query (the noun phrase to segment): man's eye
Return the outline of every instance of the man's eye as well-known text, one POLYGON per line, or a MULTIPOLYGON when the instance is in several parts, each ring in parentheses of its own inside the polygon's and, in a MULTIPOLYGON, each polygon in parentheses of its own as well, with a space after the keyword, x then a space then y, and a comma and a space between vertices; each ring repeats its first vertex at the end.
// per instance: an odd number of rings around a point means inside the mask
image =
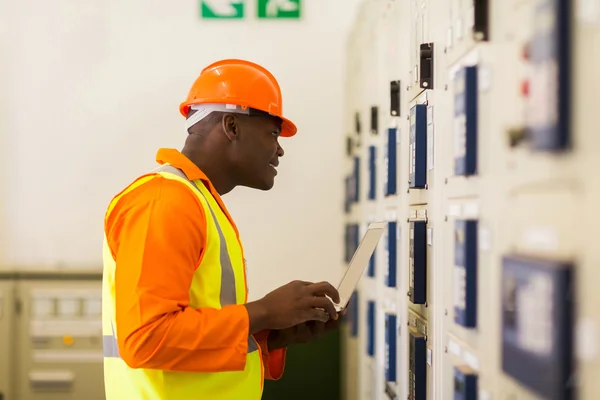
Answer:
POLYGON ((276 131, 275 131, 271 133, 273 134, 272 135, 277 138, 280 136, 280 132, 276 131))

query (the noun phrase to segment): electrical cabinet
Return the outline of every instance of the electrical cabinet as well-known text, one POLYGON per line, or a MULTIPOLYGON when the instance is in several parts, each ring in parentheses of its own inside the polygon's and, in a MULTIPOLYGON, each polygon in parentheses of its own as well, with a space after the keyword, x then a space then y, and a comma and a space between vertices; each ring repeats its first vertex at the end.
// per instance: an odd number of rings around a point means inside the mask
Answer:
POLYGON ((558 261, 521 255, 508 255, 503 258, 502 275, 502 368, 504 372, 542 397, 553 400, 569 400, 574 398, 573 387, 570 380, 575 371, 573 349, 573 328, 574 322, 573 299, 576 290, 573 286, 573 266, 570 262, 558 261))
POLYGON ((387 131, 385 146, 384 145, 385 153, 384 161, 385 173, 385 177, 384 192, 385 196, 397 195, 397 157, 398 137, 399 139, 397 128, 389 128, 387 131))
POLYGON ((424 189, 426 186, 427 180, 427 106, 423 104, 415 104, 410 111, 410 128, 409 167, 409 188, 424 189))
POLYGON ((0 317, 0 334, 3 339, 0 345, 0 398, 8 400, 14 399, 35 400, 52 399, 77 400, 81 399, 104 400, 103 360, 101 311, 101 273, 89 272, 48 272, 20 271, 0 273, 1 312, 0 317))
POLYGON ((398 225, 396 221, 389 221, 385 235, 385 241, 386 263, 387 265, 385 279, 385 285, 388 287, 397 287, 397 256, 398 232, 398 225))
POLYGON ((454 279, 454 299, 455 321, 456 323, 465 327, 472 328, 476 327, 477 315, 477 263, 478 249, 477 245, 478 225, 476 220, 457 220, 455 223, 455 256, 454 279))
POLYGON ((414 304, 425 304, 427 292, 427 230, 425 221, 413 221, 409 223, 409 295, 410 301, 414 304))
POLYGON ((467 66, 459 70, 454 78, 454 124, 455 146, 454 156, 455 160, 455 175, 472 175, 476 174, 477 168, 477 97, 478 90, 477 79, 477 66, 467 66))
POLYGON ((477 380, 477 372, 467 366, 462 365, 454 367, 454 400, 477 400, 478 395, 477 380))
POLYGON ((364 225, 370 221, 389 221, 387 236, 383 236, 360 287, 362 302, 360 340, 349 341, 360 356, 360 376, 346 376, 361 384, 356 399, 524 399, 596 399, 600 390, 600 353, 596 351, 600 318, 594 304, 600 304, 595 288, 600 280, 600 246, 595 246, 597 206, 600 202, 600 186, 592 175, 600 168, 598 124, 595 116, 598 100, 600 53, 593 50, 600 27, 597 0, 576 2, 565 0, 491 1, 436 0, 378 1, 362 0, 348 40, 344 132, 361 131, 359 113, 363 117, 362 144, 356 138, 352 155, 342 158, 346 175, 362 172, 360 202, 353 203, 344 221, 364 225), (391 382, 392 315, 403 321, 397 333, 397 382, 391 382))

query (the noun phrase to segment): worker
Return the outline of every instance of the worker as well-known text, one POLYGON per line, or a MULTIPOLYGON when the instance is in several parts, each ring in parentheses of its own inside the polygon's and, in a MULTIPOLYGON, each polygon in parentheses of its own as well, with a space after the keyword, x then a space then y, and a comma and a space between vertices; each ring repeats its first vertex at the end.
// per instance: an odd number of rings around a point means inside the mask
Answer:
POLYGON ((163 148, 158 150, 156 169, 137 178, 112 199, 105 216, 103 295, 102 307, 105 389, 107 400, 254 400, 262 397, 264 379, 278 380, 283 374, 286 350, 289 345, 314 339, 324 332, 338 327, 342 316, 333 305, 340 301, 336 289, 330 283, 294 281, 273 291, 257 301, 248 302, 245 258, 239 232, 221 197, 239 185, 266 191, 273 187, 279 161, 284 154, 278 138, 295 136, 298 128, 283 115, 281 90, 278 83, 270 72, 257 64, 242 60, 228 59, 211 64, 200 73, 179 110, 186 119, 187 138, 181 151, 163 148))

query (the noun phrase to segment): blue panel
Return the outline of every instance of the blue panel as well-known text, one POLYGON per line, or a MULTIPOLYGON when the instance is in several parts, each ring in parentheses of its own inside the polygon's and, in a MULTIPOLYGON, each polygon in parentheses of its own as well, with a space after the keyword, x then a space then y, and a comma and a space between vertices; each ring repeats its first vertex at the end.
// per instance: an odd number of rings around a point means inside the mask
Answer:
POLYGON ((426 341, 423 334, 413 331, 409 331, 409 385, 408 398, 412 400, 426 400, 427 379, 426 368, 426 360, 427 356, 426 341))
POLYGON ((360 158, 358 157, 354 157, 354 170, 353 174, 354 192, 354 196, 353 201, 355 202, 359 202, 360 198, 360 158))
POLYGON ((375 357, 375 337, 376 321, 376 317, 375 302, 371 300, 368 301, 367 316, 367 352, 368 356, 375 357))
POLYGON ((425 304, 426 300, 427 276, 427 243, 426 221, 415 221, 410 223, 409 242, 409 293, 410 301, 414 304, 425 304))
POLYGON ((477 244, 478 224, 476 220, 455 220, 455 235, 454 290, 454 299, 455 323, 470 328, 476 327, 477 323, 477 268, 478 248, 477 244))
POLYGON ((350 333, 351 337, 358 337, 359 319, 359 296, 356 290, 351 297, 348 304, 348 318, 350 325, 350 333))
POLYGON ((426 178, 427 172, 427 105, 419 104, 412 107, 410 111, 410 126, 409 161, 409 188, 425 188, 427 182, 426 178))
POLYGON ((368 199, 373 201, 376 197, 376 146, 369 146, 369 182, 368 199))
POLYGON ((477 383, 477 374, 473 371, 468 370, 468 372, 455 367, 454 370, 454 400, 477 400, 478 394, 477 383))
POLYGON ((375 277, 376 271, 376 254, 377 250, 375 250, 373 254, 369 260, 369 262, 367 271, 367 275, 370 277, 375 277))
POLYGON ((386 314, 385 319, 385 378, 387 382, 396 382, 397 376, 397 335, 397 316, 394 314, 386 314))
POLYGON ((386 271, 385 282, 386 286, 391 287, 396 287, 397 283, 397 246, 398 242, 397 233, 398 228, 397 226, 397 222, 391 220, 388 224, 386 235, 385 246, 387 266, 386 271))
POLYGON ((388 196, 397 194, 397 128, 389 128, 387 131, 387 135, 386 144, 384 148, 385 150, 384 164, 386 168, 386 181, 384 187, 384 194, 388 196))
POLYGON ((570 25, 572 0, 539 0, 532 15, 534 15, 533 28, 534 33, 528 51, 530 55, 531 69, 530 91, 528 109, 529 116, 527 129, 531 148, 536 150, 549 151, 561 150, 570 146, 570 117, 571 87, 570 76, 571 29, 570 25))
POLYGON ((351 259, 359 244, 359 239, 360 241, 359 234, 360 234, 359 229, 360 228, 358 224, 347 224, 345 234, 345 249, 344 262, 349 263, 351 259))
POLYGON ((353 180, 351 176, 345 178, 345 193, 344 210, 346 214, 350 212, 351 205, 353 202, 354 196, 352 188, 353 182, 353 180))
POLYGON ((573 359, 573 326, 574 322, 573 301, 576 296, 573 285, 573 264, 562 262, 515 255, 504 257, 502 269, 502 367, 504 372, 543 398, 551 400, 566 400, 574 398, 572 377, 575 373, 573 359))
POLYGON ((477 66, 469 66, 463 68, 457 72, 454 81, 454 138, 455 142, 454 151, 454 169, 455 175, 472 175, 476 174, 477 168, 477 104, 477 66))

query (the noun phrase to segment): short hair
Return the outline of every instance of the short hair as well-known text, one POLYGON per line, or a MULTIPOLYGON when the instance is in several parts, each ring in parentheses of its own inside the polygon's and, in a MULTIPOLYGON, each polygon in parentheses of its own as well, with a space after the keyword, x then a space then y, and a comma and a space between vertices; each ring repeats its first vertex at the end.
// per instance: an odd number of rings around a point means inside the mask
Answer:
MULTIPOLYGON (((192 129, 198 133, 207 133, 211 131, 217 124, 221 122, 222 118, 225 113, 217 111, 213 111, 198 122, 189 128, 188 129, 188 133, 192 133, 192 129)), ((190 110, 187 117, 191 117, 197 110, 190 110)))

